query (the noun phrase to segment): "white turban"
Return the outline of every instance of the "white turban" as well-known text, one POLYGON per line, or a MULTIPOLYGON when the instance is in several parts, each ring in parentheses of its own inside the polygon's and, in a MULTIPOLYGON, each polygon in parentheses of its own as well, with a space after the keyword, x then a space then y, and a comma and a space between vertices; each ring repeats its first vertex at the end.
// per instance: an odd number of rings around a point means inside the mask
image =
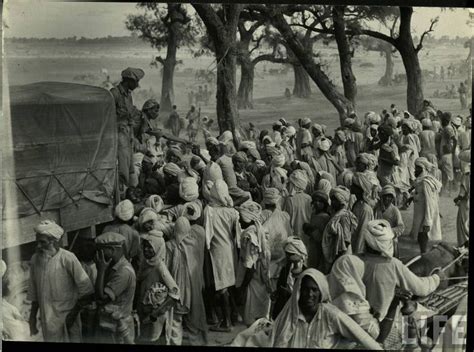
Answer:
POLYGON ((134 214, 134 206, 132 202, 127 199, 122 201, 116 206, 115 210, 115 214, 120 220, 124 221, 128 221, 132 219, 134 214))
POLYGON ((236 209, 240 212, 239 213, 241 218, 244 222, 249 223, 253 221, 257 221, 260 220, 261 213, 262 211, 262 207, 257 203, 253 201, 248 200, 236 209))
POLYGON ((220 135, 218 139, 222 144, 226 144, 232 141, 233 140, 233 136, 231 131, 227 130, 223 132, 221 136, 220 135))
POLYGON ((162 199, 159 195, 151 195, 145 202, 145 206, 154 209, 154 210, 156 213, 160 213, 164 206, 164 203, 162 199))
POLYGON ((272 157, 272 161, 271 162, 272 166, 277 167, 283 167, 285 164, 285 157, 283 154, 279 154, 272 157))
POLYGON ((321 138, 318 143, 318 148, 323 151, 328 151, 330 148, 332 144, 330 140, 326 138, 321 138))
POLYGON ((379 252, 384 256, 389 257, 393 257, 394 250, 393 243, 394 234, 388 221, 380 219, 382 220, 373 220, 368 222, 367 227, 365 239, 366 242, 369 247, 379 252))
POLYGON ((201 217, 203 208, 202 203, 199 199, 195 201, 186 203, 184 206, 185 206, 185 210, 183 216, 185 216, 188 220, 192 221, 196 220, 201 217))
POLYGON ((197 183, 195 178, 191 177, 185 177, 181 182, 179 186, 179 194, 182 199, 188 202, 190 202, 196 200, 199 196, 199 187, 197 183))
POLYGON ((284 246, 284 251, 292 256, 295 255, 299 257, 304 261, 305 261, 308 255, 308 253, 305 245, 302 240, 297 237, 293 236, 289 236, 284 246))
POLYGON ((154 221, 154 222, 158 221, 158 216, 154 209, 150 208, 144 208, 140 213, 138 221, 139 225, 142 226, 146 223, 150 221, 154 221))
POLYGON ((289 136, 291 137, 295 135, 296 133, 296 129, 292 126, 288 126, 285 133, 289 136))
POLYGON ((301 170, 297 169, 290 175, 289 180, 295 187, 301 190, 305 190, 307 188, 308 182, 308 178, 304 170, 301 170))
POLYGON ((58 240, 61 238, 64 233, 64 232, 63 228, 56 224, 54 221, 50 220, 45 220, 41 222, 34 228, 34 229, 37 234, 46 235, 54 238, 58 240))

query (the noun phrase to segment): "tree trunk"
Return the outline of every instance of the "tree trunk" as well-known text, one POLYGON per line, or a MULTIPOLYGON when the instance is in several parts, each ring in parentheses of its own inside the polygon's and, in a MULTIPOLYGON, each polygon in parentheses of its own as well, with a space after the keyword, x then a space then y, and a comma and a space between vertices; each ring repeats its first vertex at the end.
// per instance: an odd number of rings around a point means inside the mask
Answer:
MULTIPOLYGON (((177 50, 177 37, 179 29, 179 23, 173 22, 169 28, 169 34, 167 40, 167 52, 165 60, 162 62, 163 66, 163 71, 161 95, 160 106, 160 110, 163 112, 171 112, 174 101, 174 72, 177 62, 176 58, 177 50)), ((172 17, 176 16, 176 13, 180 5, 178 4, 174 4, 168 3, 168 14, 172 17)))
POLYGON ((240 82, 238 90, 238 95, 237 100, 239 109, 253 109, 253 95, 254 73, 254 64, 249 60, 240 60, 241 74, 240 82))
POLYGON ((390 86, 392 85, 393 73, 394 64, 393 60, 392 47, 391 45, 387 43, 383 43, 381 49, 386 61, 386 67, 384 76, 380 78, 378 84, 384 86, 390 86))
POLYGON ((319 65, 314 62, 312 51, 305 50, 287 22, 281 12, 276 14, 272 15, 270 19, 273 25, 280 33, 288 45, 308 74, 315 83, 326 98, 331 102, 338 112, 341 124, 348 115, 349 113, 353 112, 353 106, 350 100, 349 100, 339 92, 323 71, 319 65))
POLYGON ((311 94, 311 89, 310 85, 309 76, 305 69, 301 65, 297 64, 293 66, 295 81, 294 79, 294 84, 293 95, 299 98, 309 98, 311 94))
POLYGON ((413 43, 413 39, 411 33, 411 19, 413 11, 413 7, 400 7, 400 33, 398 38, 396 47, 400 53, 405 68, 407 80, 407 108, 410 113, 416 116, 422 109, 424 97, 423 94, 422 73, 416 49, 413 43))
MULTIPOLYGON (((235 132, 240 127, 236 95, 236 36, 239 17, 242 8, 242 4, 223 4, 225 18, 222 20, 217 14, 210 4, 194 3, 193 6, 205 25, 208 33, 216 49, 215 53, 217 65, 216 101, 217 117, 220 133, 229 130, 233 132, 235 137, 235 132)), ((237 144, 235 138, 233 143, 237 144)))
POLYGON ((353 52, 351 49, 350 43, 345 32, 346 28, 344 17, 345 6, 333 6, 332 15, 333 20, 335 37, 338 48, 341 74, 344 90, 344 95, 352 104, 354 108, 355 106, 357 91, 356 79, 352 69, 352 56, 353 52))

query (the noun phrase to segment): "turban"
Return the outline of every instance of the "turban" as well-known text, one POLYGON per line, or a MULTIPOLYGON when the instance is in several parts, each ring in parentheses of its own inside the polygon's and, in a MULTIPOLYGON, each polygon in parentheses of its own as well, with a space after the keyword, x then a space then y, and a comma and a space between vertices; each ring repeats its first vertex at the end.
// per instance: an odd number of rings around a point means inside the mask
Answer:
POLYGON ((348 188, 352 185, 352 182, 354 174, 350 169, 344 169, 344 170, 339 176, 339 181, 338 183, 348 188))
POLYGON ((275 156, 273 156, 271 163, 273 167, 283 167, 285 164, 285 157, 283 154, 279 154, 275 156))
POLYGON ((314 194, 311 195, 313 202, 317 199, 324 201, 326 204, 326 206, 329 202, 329 197, 328 193, 322 190, 318 190, 312 193, 314 194))
POLYGON ((190 202, 196 200, 199 196, 199 187, 197 183, 195 178, 191 177, 186 177, 180 182, 179 189, 179 194, 182 199, 188 202, 190 202))
POLYGON ((266 167, 266 163, 262 160, 257 160, 256 163, 256 165, 263 168, 264 167, 266 167))
MULTIPOLYGON (((52 237, 57 240, 61 238, 64 233, 64 232, 63 228, 56 224, 54 221, 50 220, 44 220, 39 223, 34 229, 34 230, 37 234, 46 235, 52 237)), ((133 204, 132 207, 133 209, 133 204)), ((133 212, 132 215, 133 217, 133 212)))
POLYGON ((453 124, 458 127, 462 125, 462 117, 458 116, 454 117, 454 115, 451 120, 452 124, 453 124))
POLYGON ((371 194, 373 185, 371 181, 371 177, 365 172, 356 172, 353 177, 352 183, 355 185, 359 186, 363 191, 365 195, 371 194))
POLYGON ((245 152, 240 151, 236 153, 232 156, 232 161, 235 162, 240 162, 244 163, 248 162, 247 156, 245 152))
POLYGON ((312 125, 312 129, 314 129, 320 132, 321 134, 323 131, 323 129, 321 125, 317 123, 313 123, 312 125))
POLYGON ((384 220, 373 220, 368 222, 367 227, 366 233, 365 240, 368 246, 374 250, 381 252, 383 256, 389 257, 393 257, 394 248, 393 243, 394 234, 388 221, 384 220))
POLYGON ((154 225, 154 231, 150 231, 149 234, 150 234, 155 231, 158 233, 163 233, 163 235, 166 235, 169 239, 173 233, 173 225, 175 224, 167 223, 166 223, 162 221, 156 221, 154 225))
POLYGON ((429 162, 427 158, 425 157, 420 157, 415 160, 415 165, 420 167, 430 172, 434 169, 435 165, 429 162))
POLYGON ((209 117, 207 116, 203 116, 202 121, 203 123, 207 123, 209 121, 209 117))
POLYGON ((211 145, 215 145, 215 146, 219 145, 219 142, 217 138, 213 137, 210 137, 206 139, 206 144, 211 145))
POLYGON ((163 262, 166 260, 166 246, 165 241, 163 237, 164 236, 163 232, 156 230, 150 230, 147 234, 141 235, 140 239, 149 243, 153 249, 155 256, 151 259, 145 259, 145 262, 152 266, 157 265, 160 261, 163 262))
POLYGON ((339 185, 331 189, 330 193, 330 197, 333 197, 343 204, 346 205, 349 203, 350 199, 350 192, 348 188, 344 186, 339 185))
POLYGON ((329 197, 330 192, 332 188, 332 185, 330 181, 326 179, 320 179, 317 189, 320 191, 324 193, 329 197))
POLYGON ((308 182, 308 178, 304 170, 301 170, 297 169, 290 175, 289 180, 295 187, 301 190, 305 190, 307 188, 308 182))
POLYGON ((319 174, 321 179, 329 180, 328 181, 332 184, 330 185, 335 185, 336 183, 334 179, 333 175, 325 171, 320 171, 319 174))
POLYGON ((308 178, 308 182, 309 182, 311 186, 314 185, 315 181, 314 173, 308 163, 302 161, 298 161, 298 164, 300 168, 306 172, 308 178))
POLYGON ((362 128, 362 125, 357 121, 355 121, 351 126, 352 130, 356 132, 361 132, 362 128))
POLYGON ((191 226, 188 219, 186 217, 182 216, 176 220, 176 221, 174 229, 174 233, 177 239, 181 235, 186 235, 190 233, 191 231, 191 226))
POLYGON ((298 256, 301 260, 305 261, 308 255, 308 253, 305 245, 302 240, 297 237, 293 236, 289 236, 284 246, 284 251, 290 255, 291 256, 298 256))
POLYGON ((214 182, 210 181, 209 180, 207 186, 205 187, 209 188, 209 205, 214 206, 233 206, 233 201, 229 194, 228 186, 224 180, 219 179, 214 182))
POLYGON ((470 163, 470 150, 463 150, 459 155, 459 159, 463 162, 470 163))
POLYGON ((261 158, 261 157, 257 149, 255 148, 249 148, 247 152, 247 154, 251 156, 257 160, 260 160, 261 158))
POLYGON ((330 149, 331 145, 332 144, 330 140, 326 138, 321 138, 318 142, 318 148, 323 151, 328 151, 330 149))
POLYGON ((233 140, 233 136, 231 131, 227 130, 225 131, 224 131, 218 139, 222 144, 226 144, 232 141, 233 140))
POLYGON ((371 111, 366 114, 366 118, 370 125, 371 124, 379 124, 381 122, 381 118, 379 114, 376 113, 371 111))
POLYGON ((396 127, 396 123, 395 122, 395 127, 390 125, 388 120, 387 119, 387 124, 384 124, 379 127, 379 132, 383 132, 384 134, 388 136, 392 136, 394 132, 393 129, 394 128, 396 127))
POLYGON ((263 142, 268 141, 270 143, 272 143, 273 142, 271 137, 269 135, 265 135, 262 139, 262 144, 266 144, 263 142))
POLYGON ((266 145, 266 149, 269 155, 273 157, 277 156, 281 154, 282 154, 281 150, 273 143, 266 145))
POLYGON ((378 163, 378 157, 376 155, 369 153, 365 153, 367 154, 366 156, 368 159, 368 169, 372 171, 374 170, 378 163))
POLYGON ((139 225, 142 226, 146 223, 150 221, 158 221, 158 216, 154 209, 146 207, 140 213, 138 221, 139 225))
POLYGON ((381 194, 382 196, 387 195, 392 195, 395 199, 396 197, 396 193, 395 188, 391 185, 385 185, 382 189, 381 194))
POLYGON ((117 233, 111 232, 107 232, 102 234, 95 239, 96 244, 104 246, 111 246, 122 247, 124 242, 126 241, 126 238, 122 235, 117 233))
POLYGON ((301 124, 304 126, 310 124, 311 124, 311 119, 307 118, 303 118, 301 124))
POLYGON ((261 216, 262 208, 259 204, 253 201, 248 200, 238 207, 237 208, 240 214, 241 219, 245 222, 247 223, 259 221, 261 216))
POLYGON ((183 171, 179 166, 174 163, 167 163, 163 168, 164 173, 168 174, 168 175, 176 177, 177 176, 183 171))
POLYGON ((195 201, 186 203, 184 206, 185 206, 185 210, 183 216, 185 216, 188 220, 193 221, 194 221, 201 217, 203 208, 201 201, 197 200, 195 201))
POLYGON ((134 214, 134 206, 132 202, 127 199, 122 201, 117 205, 115 209, 115 213, 116 217, 123 221, 128 221, 132 219, 134 214))
POLYGON ((242 141, 241 144, 241 149, 256 149, 256 143, 252 141, 242 141))
POLYGON ((146 100, 142 108, 142 110, 148 110, 153 108, 157 106, 159 107, 159 103, 154 99, 150 99, 146 100))
POLYGON ((424 118, 421 122, 423 127, 431 128, 433 125, 433 124, 430 118, 424 118))
POLYGON ((286 132, 287 135, 290 136, 290 137, 295 135, 296 133, 296 129, 292 126, 288 126, 286 132))
POLYGON ((2 260, 1 259, 0 268, 2 279, 3 277, 6 272, 7 268, 6 263, 2 260))
POLYGON ((369 159, 367 155, 367 153, 360 153, 356 158, 356 162, 363 164, 368 166, 369 164, 369 159))
POLYGON ((283 126, 287 126, 288 124, 288 123, 285 118, 280 118, 279 120, 283 126))
POLYGON ((377 131, 379 126, 378 124, 372 124, 369 126, 369 130, 370 129, 377 131))
POLYGON ((279 121, 277 121, 273 123, 273 126, 277 127, 280 126, 280 127, 284 125, 279 121))
POLYGON ((355 123, 355 119, 351 118, 346 118, 343 122, 343 126, 345 127, 349 127, 353 125, 355 123))
POLYGON ((280 192, 278 189, 274 188, 267 188, 263 193, 263 203, 266 204, 278 204, 281 198, 280 192))
POLYGON ((134 68, 128 67, 128 68, 122 71, 121 74, 122 78, 129 78, 134 80, 137 82, 141 80, 144 76, 145 74, 143 70, 138 68, 134 68))
POLYGON ((407 127, 413 132, 415 131, 416 127, 414 121, 410 119, 405 119, 402 124, 403 125, 407 127))
POLYGON ((335 132, 335 136, 337 136, 343 143, 347 141, 346 135, 344 131, 340 129, 335 132))
POLYGON ((164 206, 164 203, 162 199, 159 195, 151 195, 145 202, 145 206, 149 208, 151 208, 157 213, 161 212, 164 206))

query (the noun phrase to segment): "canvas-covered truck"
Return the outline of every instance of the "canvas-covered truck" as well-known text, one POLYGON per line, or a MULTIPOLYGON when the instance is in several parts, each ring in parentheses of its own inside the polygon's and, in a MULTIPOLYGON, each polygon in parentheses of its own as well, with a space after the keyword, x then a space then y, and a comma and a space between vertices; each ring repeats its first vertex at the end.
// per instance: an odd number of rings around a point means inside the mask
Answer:
MULTIPOLYGON (((117 200, 117 131, 114 99, 110 92, 102 88, 79 84, 56 82, 42 82, 19 86, 11 86, 9 90, 9 118, 11 131, 3 131, 11 134, 10 142, 13 146, 1 145, 4 152, 2 196, 2 253, 9 266, 17 286, 26 284, 19 276, 26 274, 25 265, 33 253, 35 237, 34 226, 44 219, 54 220, 63 227, 66 232, 63 245, 68 249, 79 237, 95 237, 95 226, 113 220, 113 210, 117 200)), ((21 287, 12 287, 13 292, 23 291, 21 287)))

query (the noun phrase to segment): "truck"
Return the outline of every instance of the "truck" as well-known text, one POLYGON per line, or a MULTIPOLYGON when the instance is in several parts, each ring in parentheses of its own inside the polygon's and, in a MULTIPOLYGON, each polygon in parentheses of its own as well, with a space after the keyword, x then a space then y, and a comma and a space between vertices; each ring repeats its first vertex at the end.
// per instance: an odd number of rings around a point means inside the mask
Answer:
POLYGON ((62 246, 71 250, 78 239, 95 237, 96 227, 113 220, 113 209, 118 201, 117 136, 116 115, 114 98, 108 90, 98 87, 80 84, 57 82, 40 82, 25 85, 9 87, 9 103, 4 108, 2 148, 3 152, 2 217, 2 257, 8 264, 8 275, 10 302, 18 307, 25 307, 29 268, 28 262, 35 250, 35 237, 34 228, 41 220, 48 219, 53 220, 65 229, 62 246))

